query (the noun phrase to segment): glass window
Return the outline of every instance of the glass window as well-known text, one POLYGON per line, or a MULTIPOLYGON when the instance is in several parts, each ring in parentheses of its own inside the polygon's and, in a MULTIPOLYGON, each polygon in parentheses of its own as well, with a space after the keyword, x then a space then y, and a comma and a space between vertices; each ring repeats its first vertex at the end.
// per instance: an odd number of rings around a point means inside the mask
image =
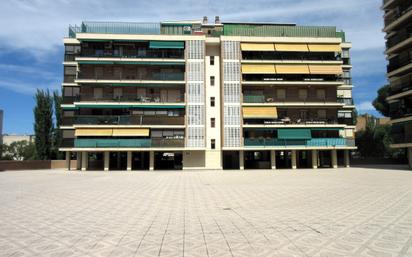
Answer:
POLYGON ((215 139, 211 139, 211 149, 215 149, 216 148, 216 144, 215 139))
POLYGON ((64 69, 64 74, 67 75, 76 75, 77 70, 76 67, 77 66, 65 66, 64 69))
POLYGON ((308 95, 307 89, 299 89, 299 99, 302 100, 306 100, 308 95))
POLYGON ((284 89, 277 89, 277 98, 280 99, 285 99, 286 97, 286 90, 284 89))
POLYGON ((318 110, 317 111, 317 115, 319 119, 326 119, 326 110, 320 109, 318 110))
POLYGON ((160 130, 154 130, 151 132, 152 138, 161 138, 162 136, 162 131, 160 130))
POLYGON ((210 105, 211 107, 215 107, 215 97, 211 97, 210 100, 210 105))
POLYGON ((215 61, 215 57, 214 56, 210 56, 210 65, 213 66, 215 61))
POLYGON ((319 100, 324 100, 326 97, 326 91, 323 89, 319 89, 316 91, 317 97, 319 100))
POLYGON ((211 127, 214 128, 215 128, 215 118, 211 118, 211 127))
POLYGON ((215 86, 215 76, 210 76, 210 84, 211 86, 215 86))

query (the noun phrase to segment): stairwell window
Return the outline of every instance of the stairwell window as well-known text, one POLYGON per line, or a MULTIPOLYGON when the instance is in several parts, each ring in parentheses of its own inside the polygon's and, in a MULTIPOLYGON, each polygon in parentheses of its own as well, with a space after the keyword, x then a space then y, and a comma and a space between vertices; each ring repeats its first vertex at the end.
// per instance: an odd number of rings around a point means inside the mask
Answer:
POLYGON ((210 97, 210 105, 211 107, 215 107, 215 97, 210 97))
POLYGON ((211 128, 215 128, 215 118, 211 118, 210 120, 211 124, 211 128))
POLYGON ((210 84, 211 86, 215 86, 215 76, 210 76, 210 84))
POLYGON ((211 149, 215 149, 216 148, 216 144, 215 139, 211 139, 211 149))
POLYGON ((214 56, 210 56, 210 64, 212 67, 215 63, 215 57, 214 56))

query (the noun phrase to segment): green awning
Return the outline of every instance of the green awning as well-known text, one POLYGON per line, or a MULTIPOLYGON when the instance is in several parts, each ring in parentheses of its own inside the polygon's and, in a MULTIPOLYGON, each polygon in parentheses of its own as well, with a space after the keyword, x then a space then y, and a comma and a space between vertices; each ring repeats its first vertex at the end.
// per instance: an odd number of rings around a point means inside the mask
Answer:
POLYGON ((61 108, 64 110, 76 110, 79 108, 77 107, 71 107, 73 106, 68 107, 62 106, 61 108))
POLYGON ((149 48, 164 49, 184 49, 184 42, 182 41, 150 41, 149 46, 149 48))
POLYGON ((311 129, 278 129, 278 138, 281 139, 311 139, 311 129))

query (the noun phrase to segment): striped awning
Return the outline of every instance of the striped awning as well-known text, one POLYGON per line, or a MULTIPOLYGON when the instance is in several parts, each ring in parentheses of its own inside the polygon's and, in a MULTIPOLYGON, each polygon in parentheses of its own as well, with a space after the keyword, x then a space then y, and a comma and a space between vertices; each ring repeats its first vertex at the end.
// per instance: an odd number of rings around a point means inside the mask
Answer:
POLYGON ((243 107, 243 118, 254 119, 267 118, 271 118, 275 119, 278 117, 277 112, 277 108, 275 107, 243 107))
POLYGON ((112 135, 121 137, 122 136, 138 136, 145 137, 149 136, 150 132, 150 130, 148 129, 132 129, 126 128, 124 129, 113 129, 113 131, 112 135))
POLYGON ((309 65, 309 69, 311 74, 315 74, 330 75, 328 74, 334 75, 341 74, 343 73, 342 66, 338 65, 309 65))
POLYGON ((342 50, 342 49, 339 44, 308 44, 309 51, 312 52, 341 52, 342 50))
POLYGON ((268 43, 270 44, 258 43, 242 43, 241 46, 241 50, 244 51, 275 51, 274 44, 268 43))
POLYGON ((276 65, 276 70, 277 74, 307 74, 311 73, 309 71, 308 65, 276 65))
POLYGON ((275 65, 271 64, 245 64, 243 65, 242 66, 242 73, 245 74, 276 74, 275 65))
POLYGON ((275 46, 275 50, 277 51, 294 52, 308 52, 309 50, 307 44, 298 44, 276 43, 275 46))
POLYGON ((86 128, 82 128, 80 129, 76 129, 75 131, 75 135, 76 137, 81 136, 112 136, 112 129, 108 129, 86 128))

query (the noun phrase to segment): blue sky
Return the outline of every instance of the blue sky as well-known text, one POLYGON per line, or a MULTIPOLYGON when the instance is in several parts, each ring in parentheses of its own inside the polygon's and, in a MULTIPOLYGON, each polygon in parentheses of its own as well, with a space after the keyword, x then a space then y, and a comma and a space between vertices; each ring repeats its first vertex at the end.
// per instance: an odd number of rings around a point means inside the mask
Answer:
POLYGON ((386 63, 384 52, 384 35, 381 31, 383 26, 382 11, 380 10, 381 0, 228 0, 214 0, 202 1, 174 0, 173 2, 165 0, 116 0, 2 0, 0 4, 1 25, 0 36, 0 109, 5 110, 4 125, 4 133, 33 133, 33 110, 34 102, 33 95, 37 88, 59 89, 62 81, 63 39, 67 34, 68 24, 80 24, 82 20, 93 21, 152 21, 190 19, 200 19, 206 15, 212 20, 215 15, 219 15, 222 21, 234 21, 296 23, 300 25, 333 25, 347 33, 347 39, 353 43, 352 55, 354 92, 354 98, 359 112, 377 114, 370 102, 375 98, 377 89, 386 83, 385 71, 386 63))

